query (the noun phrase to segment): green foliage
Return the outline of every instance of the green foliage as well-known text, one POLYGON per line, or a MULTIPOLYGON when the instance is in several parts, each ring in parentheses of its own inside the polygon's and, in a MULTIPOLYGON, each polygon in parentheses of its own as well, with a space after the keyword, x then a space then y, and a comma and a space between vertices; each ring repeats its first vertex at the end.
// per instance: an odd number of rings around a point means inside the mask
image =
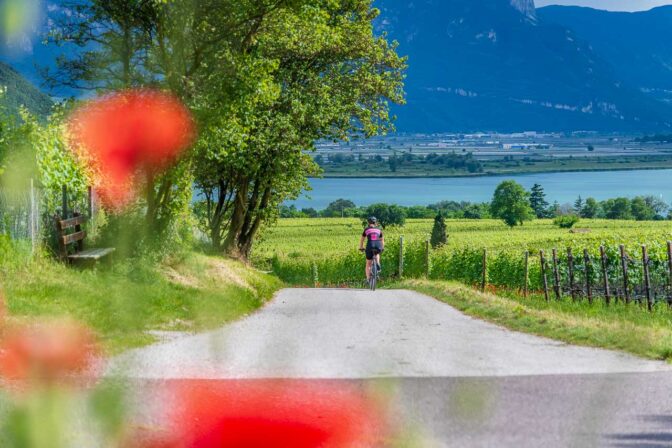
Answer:
POLYGON ((430 240, 432 248, 436 249, 446 244, 448 237, 446 231, 446 225, 444 216, 440 213, 435 217, 430 240))
POLYGON ((604 213, 606 218, 611 219, 616 219, 625 220, 632 219, 632 211, 630 201, 628 198, 617 198, 615 199, 609 199, 601 203, 601 207, 604 213))
MULTIPOLYGON (((655 284, 666 284, 666 241, 672 239, 672 232, 666 222, 651 222, 591 220, 581 221, 586 233, 571 233, 559 228, 550 220, 540 220, 514 231, 499 220, 445 220, 446 227, 451 236, 447 243, 439 249, 430 251, 430 277, 434 279, 450 279, 472 284, 481 283, 483 249, 488 249, 488 282, 496 287, 522 288, 524 252, 530 252, 529 268, 530 290, 541 289, 539 250, 559 249, 561 278, 567 279, 566 247, 574 249, 577 284, 584 282, 583 248, 588 248, 593 265, 589 269, 593 285, 600 285, 599 246, 606 245, 610 281, 615 285, 621 284, 618 245, 625 243, 633 282, 641 282, 641 244, 649 244, 652 277, 655 284)), ((265 232, 261 245, 255 250, 253 259, 259 267, 270 268, 284 280, 292 284, 311 284, 311 266, 314 261, 320 270, 320 283, 327 285, 356 281, 362 278, 363 257, 354 250, 361 235, 360 221, 353 219, 281 219, 277 226, 265 232)), ((404 277, 421 278, 425 272, 425 242, 429 237, 434 223, 433 219, 416 220, 410 219, 403 228, 391 228, 385 231, 386 249, 382 257, 387 267, 383 273, 386 281, 395 276, 397 268, 399 235, 404 234, 404 277)))
POLYGON ((50 113, 53 105, 53 102, 49 96, 38 89, 29 82, 16 71, 8 65, 0 61, 0 90, 6 90, 4 97, 0 101, 4 103, 7 113, 18 116, 21 109, 25 109, 30 113, 42 119, 46 118, 50 113))
POLYGON ((539 183, 535 183, 530 191, 529 202, 531 207, 534 212, 535 216, 540 219, 545 218, 552 216, 552 212, 549 208, 549 204, 546 200, 546 195, 543 188, 539 183))
POLYGON ((406 218, 405 211, 402 207, 396 205, 392 205, 381 203, 368 206, 362 217, 365 220, 371 217, 376 217, 380 226, 384 229, 388 227, 403 226, 406 218))
POLYGON ((572 228, 575 224, 579 222, 580 220, 579 216, 575 215, 562 215, 557 217, 552 221, 555 225, 561 228, 568 229, 572 228))
POLYGON ((584 204, 579 212, 581 217, 591 219, 598 217, 599 211, 600 213, 600 208, 599 204, 596 199, 590 197, 585 200, 584 204))
POLYGON ((349 217, 356 216, 356 207, 355 203, 349 200, 343 199, 338 199, 338 200, 331 202, 323 212, 323 216, 328 217, 349 217))
POLYGON ((522 225, 524 221, 528 221, 534 218, 534 211, 531 207, 529 201, 529 193, 519 184, 514 181, 504 181, 497 186, 491 204, 491 212, 493 216, 502 219, 508 226, 513 227, 517 225, 522 225))
POLYGON ((251 312, 264 304, 281 285, 276 278, 251 270, 238 263, 186 251, 176 258, 167 258, 160 264, 149 258, 137 258, 96 269, 75 269, 42 257, 31 258, 28 252, 16 247, 8 253, 0 246, 0 278, 8 309, 12 315, 23 318, 41 316, 68 316, 83 322, 97 332, 105 349, 112 353, 153 342, 147 331, 160 329, 182 331, 212 328, 251 312), (4 262, 3 256, 13 259, 11 263, 4 262))

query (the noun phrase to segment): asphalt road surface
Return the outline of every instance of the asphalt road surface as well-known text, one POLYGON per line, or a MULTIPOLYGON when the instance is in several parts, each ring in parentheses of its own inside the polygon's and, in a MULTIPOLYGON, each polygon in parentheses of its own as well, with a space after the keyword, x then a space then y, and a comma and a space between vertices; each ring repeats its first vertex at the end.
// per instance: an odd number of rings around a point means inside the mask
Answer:
POLYGON ((672 446, 672 369, 666 363, 644 360, 622 353, 574 346, 534 336, 512 332, 467 316, 429 297, 407 291, 376 291, 290 289, 282 291, 275 300, 254 315, 210 333, 182 337, 127 353, 113 360, 108 372, 119 372, 141 384, 177 379, 192 378, 228 381, 244 379, 301 379, 307 381, 333 381, 364 385, 383 385, 391 395, 390 405, 406 427, 413 429, 418 446, 493 447, 653 447, 672 446))

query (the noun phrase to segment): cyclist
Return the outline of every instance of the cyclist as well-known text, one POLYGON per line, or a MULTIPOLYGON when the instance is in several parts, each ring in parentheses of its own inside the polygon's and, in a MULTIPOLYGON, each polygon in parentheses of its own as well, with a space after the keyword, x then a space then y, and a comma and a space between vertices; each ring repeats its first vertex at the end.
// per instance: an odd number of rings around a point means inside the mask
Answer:
POLYGON ((367 260, 366 267, 366 275, 367 281, 370 281, 372 263, 374 259, 374 254, 379 273, 381 269, 380 264, 380 253, 382 253, 384 249, 384 239, 382 230, 377 225, 377 218, 372 216, 367 219, 368 225, 364 231, 360 240, 359 249, 361 251, 365 251, 367 260), (366 248, 363 246, 366 240, 366 248))

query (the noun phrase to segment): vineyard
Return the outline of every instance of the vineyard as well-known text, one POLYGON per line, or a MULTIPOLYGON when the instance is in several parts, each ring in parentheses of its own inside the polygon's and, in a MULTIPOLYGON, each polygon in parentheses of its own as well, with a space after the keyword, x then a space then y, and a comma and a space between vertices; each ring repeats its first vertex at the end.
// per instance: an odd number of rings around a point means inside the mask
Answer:
MULTIPOLYGON (((384 280, 425 277, 437 280, 453 280, 477 287, 518 292, 523 295, 536 294, 550 301, 566 297, 576 300, 601 300, 609 303, 638 301, 653 307, 655 303, 672 301, 672 250, 666 241, 672 240, 672 231, 668 222, 603 221, 599 220, 582 221, 579 228, 572 231, 555 227, 550 221, 542 220, 519 228, 509 229, 499 222, 487 220, 477 221, 459 220, 447 221, 449 237, 448 244, 436 250, 428 246, 427 240, 432 224, 432 220, 410 220, 405 227, 385 231, 386 249, 382 259, 384 280)), ((363 257, 356 249, 362 227, 358 220, 344 219, 291 219, 280 221, 278 226, 267 232, 263 241, 254 254, 256 263, 268 267, 290 284, 307 285, 359 285, 363 276, 363 257)))

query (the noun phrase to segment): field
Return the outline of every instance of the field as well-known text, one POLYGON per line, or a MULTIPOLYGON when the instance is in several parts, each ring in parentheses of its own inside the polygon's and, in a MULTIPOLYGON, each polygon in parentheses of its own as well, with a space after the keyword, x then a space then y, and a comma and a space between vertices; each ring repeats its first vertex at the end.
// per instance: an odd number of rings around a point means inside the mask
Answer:
MULTIPOLYGON (((540 250, 544 250, 546 255, 545 271, 549 295, 571 295, 575 297, 600 296, 626 300, 669 301, 672 297, 666 240, 672 240, 672 230, 668 222, 653 222, 584 220, 572 231, 558 228, 549 220, 541 220, 511 229, 496 220, 447 220, 448 243, 440 248, 427 250, 426 241, 432 228, 432 220, 409 220, 404 227, 385 230, 387 248, 383 256, 383 280, 398 280, 401 268, 404 278, 428 278, 436 280, 452 280, 475 286, 483 282, 483 252, 487 250, 486 284, 497 289, 543 291, 543 280, 540 250), (647 245, 650 286, 647 294, 642 258, 642 244, 647 245), (400 238, 403 234, 403 263, 400 263, 400 238), (600 246, 605 248, 604 268, 602 268, 600 246), (626 256, 622 261, 619 247, 623 243, 626 256), (551 249, 557 249, 557 260, 553 262, 551 249), (525 251, 529 253, 526 278, 525 251), (604 284, 605 274, 608 282, 609 294, 604 284), (568 247, 573 251, 570 261, 568 247), (629 278, 625 287, 624 274, 629 278), (623 263, 627 269, 627 275, 623 271, 623 263), (584 248, 589 259, 584 259, 584 248)), ((356 250, 362 226, 358 219, 286 219, 268 231, 254 253, 255 263, 269 269, 289 284, 358 285, 362 280, 363 256, 356 250)))
MULTIPOLYGON (((663 243, 672 237, 672 226, 669 221, 649 222, 598 220, 582 220, 577 224, 576 229, 586 229, 584 233, 573 233, 553 225, 551 220, 539 220, 511 229, 498 220, 447 220, 448 243, 443 250, 451 250, 467 248, 499 250, 503 249, 536 252, 540 249, 558 248, 563 249, 569 245, 591 247, 606 243, 622 243, 632 246, 653 242, 663 243)), ((273 257, 303 260, 324 259, 343 256, 357 247, 362 230, 361 220, 348 218, 326 218, 322 219, 282 219, 274 226, 266 231, 253 253, 253 261, 267 267, 273 257)), ((408 244, 425 241, 431 233, 433 219, 420 220, 407 220, 404 227, 386 229, 384 233, 388 244, 396 242, 402 234, 408 244)))

